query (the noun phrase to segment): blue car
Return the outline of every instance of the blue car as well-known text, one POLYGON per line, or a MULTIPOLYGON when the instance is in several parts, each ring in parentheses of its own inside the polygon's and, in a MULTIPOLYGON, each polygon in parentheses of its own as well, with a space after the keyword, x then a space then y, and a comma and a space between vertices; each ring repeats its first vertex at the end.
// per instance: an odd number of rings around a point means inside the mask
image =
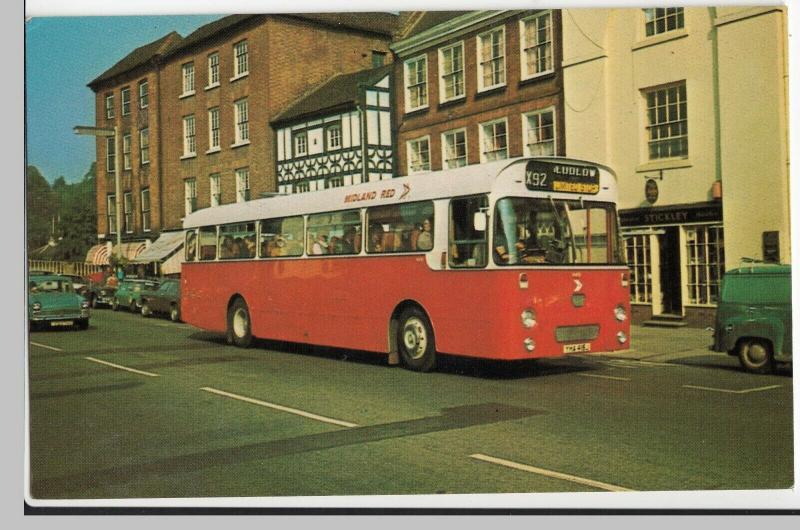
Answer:
POLYGON ((28 316, 31 330, 41 326, 58 327, 71 327, 76 326, 80 329, 87 329, 89 325, 89 302, 82 296, 75 292, 72 280, 68 276, 52 275, 29 275, 28 316))

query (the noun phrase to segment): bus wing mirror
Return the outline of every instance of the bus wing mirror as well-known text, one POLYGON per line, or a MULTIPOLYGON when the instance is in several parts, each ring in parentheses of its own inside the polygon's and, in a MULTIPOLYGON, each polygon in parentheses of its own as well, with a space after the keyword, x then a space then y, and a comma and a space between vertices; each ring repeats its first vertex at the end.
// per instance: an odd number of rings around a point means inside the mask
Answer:
POLYGON ((485 212, 474 212, 473 221, 474 231, 482 232, 486 231, 487 223, 487 216, 485 212))

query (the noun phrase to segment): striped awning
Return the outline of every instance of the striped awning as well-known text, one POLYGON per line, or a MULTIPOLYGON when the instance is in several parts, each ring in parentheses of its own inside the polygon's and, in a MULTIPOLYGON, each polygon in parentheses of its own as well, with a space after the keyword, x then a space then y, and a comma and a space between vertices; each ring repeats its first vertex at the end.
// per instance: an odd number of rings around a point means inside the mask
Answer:
MULTIPOLYGON (((131 242, 122 243, 120 248, 115 245, 112 252, 115 256, 121 250, 121 255, 130 261, 137 257, 140 253, 144 251, 147 246, 145 241, 131 242)), ((100 244, 92 247, 87 254, 86 262, 98 265, 105 265, 109 264, 109 256, 108 247, 104 244, 100 244)))
POLYGON ((103 244, 99 244, 90 248, 87 254, 85 262, 89 264, 99 265, 108 264, 108 249, 107 245, 103 244))
POLYGON ((161 262, 171 257, 182 246, 184 238, 184 234, 181 230, 177 232, 165 232, 144 251, 132 260, 132 263, 144 263, 161 262))

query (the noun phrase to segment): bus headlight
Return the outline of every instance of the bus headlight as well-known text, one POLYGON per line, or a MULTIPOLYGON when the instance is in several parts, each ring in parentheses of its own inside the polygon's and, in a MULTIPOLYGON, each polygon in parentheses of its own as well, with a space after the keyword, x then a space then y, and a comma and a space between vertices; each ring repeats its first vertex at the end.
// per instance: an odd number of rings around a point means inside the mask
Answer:
POLYGON ((626 335, 623 331, 619 331, 617 334, 617 339, 620 344, 624 344, 627 340, 627 336, 626 335))
POLYGON ((535 344, 532 338, 525 338, 523 342, 525 347, 526 351, 530 352, 534 351, 535 347, 535 344))
POLYGON ((621 322, 626 320, 627 316, 625 309, 622 305, 618 305, 614 310, 614 315, 617 320, 621 322))
POLYGON ((522 311, 521 315, 521 319, 522 325, 526 328, 531 328, 536 324, 535 317, 535 312, 529 308, 522 311))

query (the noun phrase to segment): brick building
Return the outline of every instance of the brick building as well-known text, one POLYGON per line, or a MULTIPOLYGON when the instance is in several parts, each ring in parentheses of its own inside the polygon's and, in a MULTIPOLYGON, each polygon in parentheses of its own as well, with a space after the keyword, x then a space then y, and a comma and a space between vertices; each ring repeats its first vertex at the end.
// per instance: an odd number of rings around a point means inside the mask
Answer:
MULTIPOLYGON (((89 84, 96 95, 97 126, 106 128, 118 124, 123 128, 123 157, 131 159, 131 168, 123 170, 122 185, 126 223, 124 235, 129 239, 153 238, 159 231, 178 229, 187 210, 259 197, 259 193, 276 191, 275 134, 269 125, 270 119, 305 92, 334 75, 367 69, 390 53, 388 45, 400 17, 386 13, 232 15, 203 26, 183 39, 174 32, 133 52, 89 84), (148 105, 140 109, 138 96, 143 82, 148 105)), ((113 188, 113 144, 98 138, 98 239, 110 239, 114 213, 113 188)))
POLYGON ((390 46, 398 58, 395 64, 397 148, 397 171, 399 175, 452 168, 522 155, 564 154, 565 137, 561 132, 563 117, 560 35, 561 23, 559 11, 519 11, 421 12, 410 18, 401 37, 390 46))
POLYGON ((96 96, 96 126, 104 128, 118 127, 121 135, 120 153, 116 153, 113 138, 96 137, 97 164, 96 193, 98 218, 97 222, 98 240, 112 240, 116 237, 115 156, 122 156, 120 181, 122 193, 122 237, 124 241, 140 241, 159 232, 162 227, 162 157, 159 139, 161 128, 159 109, 160 90, 159 83, 160 71, 159 60, 182 40, 179 34, 172 32, 164 37, 138 48, 88 84, 96 96))

